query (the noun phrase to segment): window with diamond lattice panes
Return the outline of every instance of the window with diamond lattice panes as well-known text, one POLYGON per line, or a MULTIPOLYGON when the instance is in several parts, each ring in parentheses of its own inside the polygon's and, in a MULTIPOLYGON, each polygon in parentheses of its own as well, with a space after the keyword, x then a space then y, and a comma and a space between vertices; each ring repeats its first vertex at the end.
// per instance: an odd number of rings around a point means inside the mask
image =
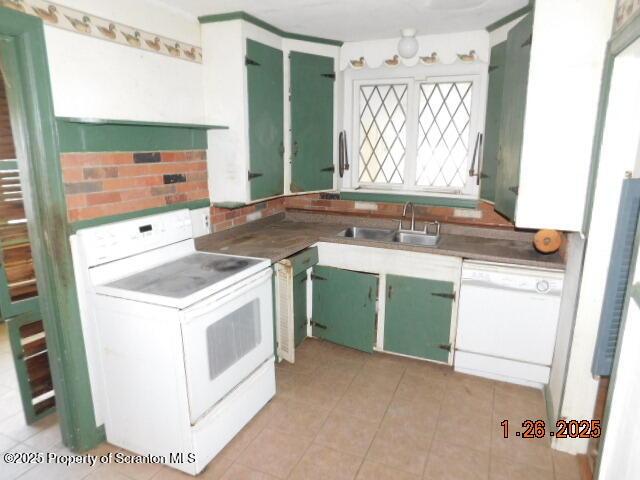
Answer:
POLYGON ((408 86, 404 84, 391 84, 389 85, 364 85, 360 87, 360 115, 359 126, 360 134, 359 163, 359 182, 367 184, 402 184, 404 180, 404 173, 406 153, 406 130, 407 94, 408 86))
POLYGON ((467 162, 469 151, 472 92, 472 81, 448 81, 423 83, 420 86, 420 98, 418 128, 418 146, 416 178, 417 185, 438 188, 462 190, 468 177, 467 162))

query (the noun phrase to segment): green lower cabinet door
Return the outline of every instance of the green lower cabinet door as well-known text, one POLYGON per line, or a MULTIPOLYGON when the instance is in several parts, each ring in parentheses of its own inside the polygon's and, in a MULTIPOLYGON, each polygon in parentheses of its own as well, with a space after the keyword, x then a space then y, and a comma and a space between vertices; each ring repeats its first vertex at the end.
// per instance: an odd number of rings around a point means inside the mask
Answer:
POLYGON ((372 352, 374 343, 376 318, 376 302, 378 283, 378 279, 376 275, 316 265, 313 269, 313 306, 312 323, 314 336, 342 345, 367 352, 372 352))
POLYGON ((307 272, 304 271, 293 277, 293 294, 294 334, 294 343, 297 348, 307 336, 307 272))
POLYGON ((249 141, 250 169, 248 173, 250 184, 250 194, 252 200, 281 195, 284 190, 284 129, 283 56, 282 51, 249 39, 248 38, 246 59, 249 120, 249 141))
POLYGON ((388 351, 443 362, 448 362, 450 346, 450 335, 454 286, 452 282, 448 282, 392 275, 387 275, 384 335, 384 349, 388 351))
POLYGON ((334 138, 333 134, 334 102, 334 59, 330 57, 292 51, 290 55, 291 87, 291 191, 296 192, 332 189, 334 176, 334 138))

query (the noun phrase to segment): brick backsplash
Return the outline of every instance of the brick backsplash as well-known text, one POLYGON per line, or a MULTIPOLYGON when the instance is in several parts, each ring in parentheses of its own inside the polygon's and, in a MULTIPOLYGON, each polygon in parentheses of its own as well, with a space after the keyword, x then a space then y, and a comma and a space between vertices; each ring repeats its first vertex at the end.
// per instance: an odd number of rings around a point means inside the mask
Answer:
POLYGON ((285 208, 286 196, 274 199, 265 201, 243 207, 232 209, 216 207, 211 207, 211 223, 213 232, 218 232, 253 221, 280 213, 284 212, 285 208))
MULTIPOLYGON (((235 209, 212 207, 211 213, 212 225, 214 233, 289 210, 298 210, 347 215, 353 215, 376 218, 390 218, 399 219, 402 214, 403 205, 398 203, 376 202, 359 202, 348 200, 340 200, 338 194, 332 193, 321 193, 283 197, 235 209)), ((514 229, 513 224, 495 212, 490 204, 481 201, 477 208, 477 218, 460 217, 455 215, 456 209, 449 207, 416 205, 416 217, 420 222, 424 220, 483 227, 505 228, 514 229)))
POLYGON ((72 222, 137 211, 178 203, 209 198, 207 178, 206 152, 201 150, 187 151, 159 152, 132 152, 66 153, 61 155, 62 172, 66 195, 68 220, 72 222))

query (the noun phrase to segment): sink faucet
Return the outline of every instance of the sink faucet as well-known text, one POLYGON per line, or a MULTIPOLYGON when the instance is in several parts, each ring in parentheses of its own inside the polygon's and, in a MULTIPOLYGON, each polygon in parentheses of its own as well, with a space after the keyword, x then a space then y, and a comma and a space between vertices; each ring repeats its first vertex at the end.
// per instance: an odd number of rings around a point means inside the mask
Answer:
POLYGON ((411 218, 411 231, 415 230, 415 207, 413 203, 414 202, 407 202, 404 204, 402 216, 400 220, 399 229, 402 230, 402 223, 406 215, 408 207, 410 206, 412 215, 411 218))

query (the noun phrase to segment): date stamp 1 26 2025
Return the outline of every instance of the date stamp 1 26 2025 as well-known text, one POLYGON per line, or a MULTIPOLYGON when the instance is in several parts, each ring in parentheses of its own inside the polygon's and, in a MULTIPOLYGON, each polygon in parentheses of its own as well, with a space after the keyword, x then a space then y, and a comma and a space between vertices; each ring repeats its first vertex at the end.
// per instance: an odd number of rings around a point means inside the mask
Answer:
POLYGON ((500 424, 503 429, 503 434, 504 438, 508 438, 513 433, 517 437, 528 439, 532 439, 549 437, 562 438, 598 438, 601 434, 601 420, 569 420, 561 419, 556 422, 555 429, 548 429, 545 421, 540 419, 536 420, 528 419, 524 420, 521 425, 521 429, 517 428, 512 432, 510 430, 509 420, 504 419, 500 424))

